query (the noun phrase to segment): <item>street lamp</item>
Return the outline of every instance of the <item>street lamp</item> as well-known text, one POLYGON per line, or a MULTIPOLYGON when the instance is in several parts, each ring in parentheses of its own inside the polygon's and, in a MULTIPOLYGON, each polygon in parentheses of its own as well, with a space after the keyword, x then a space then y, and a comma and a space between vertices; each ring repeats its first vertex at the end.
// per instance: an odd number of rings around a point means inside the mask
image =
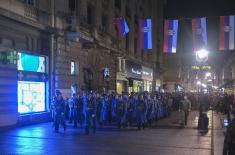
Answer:
POLYGON ((201 81, 197 81, 197 85, 201 85, 201 81))
POLYGON ((209 72, 208 72, 205 74, 206 78, 211 77, 211 73, 209 72))
POLYGON ((209 52, 205 49, 201 49, 201 50, 196 51, 196 60, 199 62, 204 62, 208 60, 208 56, 209 52))

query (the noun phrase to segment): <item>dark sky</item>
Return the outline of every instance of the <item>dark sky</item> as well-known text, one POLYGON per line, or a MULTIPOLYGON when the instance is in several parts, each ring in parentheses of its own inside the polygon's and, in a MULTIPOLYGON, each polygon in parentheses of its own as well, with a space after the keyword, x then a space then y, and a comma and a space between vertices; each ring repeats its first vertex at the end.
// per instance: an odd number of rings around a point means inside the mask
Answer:
POLYGON ((164 15, 166 19, 179 19, 178 43, 177 46, 177 54, 180 58, 183 64, 187 64, 186 66, 194 65, 195 61, 195 57, 192 51, 192 35, 191 18, 207 17, 207 25, 208 45, 208 49, 210 53, 209 57, 208 64, 218 66, 220 66, 226 58, 231 51, 223 52, 218 51, 219 45, 219 16, 224 15, 235 15, 235 0, 167 0, 167 3, 165 7, 164 15))
POLYGON ((166 18, 185 17, 194 17, 207 16, 211 16, 230 15, 232 14, 235 15, 235 0, 167 0, 167 3, 165 11, 165 16, 166 18))

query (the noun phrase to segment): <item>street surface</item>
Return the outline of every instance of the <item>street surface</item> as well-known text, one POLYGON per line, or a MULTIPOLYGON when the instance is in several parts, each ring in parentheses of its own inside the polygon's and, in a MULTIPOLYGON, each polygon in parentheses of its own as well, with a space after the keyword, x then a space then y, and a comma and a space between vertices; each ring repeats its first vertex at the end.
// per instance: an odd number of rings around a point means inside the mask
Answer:
POLYGON ((65 133, 61 128, 60 133, 54 133, 52 127, 52 123, 47 123, 17 128, 10 131, 0 133, 0 154, 48 154, 56 154, 60 155, 67 154, 71 155, 78 154, 88 154, 101 155, 105 154, 110 155, 114 154, 157 155, 221 155, 223 140, 223 130, 221 122, 223 118, 218 114, 214 113, 213 118, 213 127, 212 124, 212 112, 207 112, 210 120, 209 130, 207 134, 201 135, 197 128, 198 112, 194 111, 190 112, 188 126, 183 129, 179 127, 177 118, 178 114, 176 112, 171 115, 171 117, 158 121, 155 128, 149 129, 138 131, 135 127, 118 130, 113 126, 99 128, 96 134, 84 135, 84 130, 80 129, 74 129, 70 125, 65 133))

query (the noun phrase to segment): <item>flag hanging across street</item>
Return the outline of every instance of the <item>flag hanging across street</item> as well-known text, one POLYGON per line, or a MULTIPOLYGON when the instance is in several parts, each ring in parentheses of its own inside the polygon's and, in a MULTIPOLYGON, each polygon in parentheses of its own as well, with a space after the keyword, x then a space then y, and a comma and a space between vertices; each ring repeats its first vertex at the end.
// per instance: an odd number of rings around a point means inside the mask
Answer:
POLYGON ((234 48, 234 18, 235 16, 220 16, 220 41, 219 50, 223 51, 226 50, 233 50, 234 48))
POLYGON ((140 41, 140 45, 141 49, 147 50, 152 49, 152 20, 150 19, 140 19, 139 22, 139 29, 140 41))
POLYGON ((205 48, 207 45, 207 36, 206 23, 206 19, 205 17, 203 18, 192 19, 192 27, 193 43, 193 47, 194 51, 200 50, 201 48, 205 48))
POLYGON ((177 44, 177 40, 178 26, 178 20, 165 20, 164 27, 164 45, 163 52, 166 53, 176 53, 177 44))
POLYGON ((129 28, 126 22, 125 18, 115 18, 114 21, 114 23, 118 30, 121 35, 124 36, 128 33, 129 33, 129 28))

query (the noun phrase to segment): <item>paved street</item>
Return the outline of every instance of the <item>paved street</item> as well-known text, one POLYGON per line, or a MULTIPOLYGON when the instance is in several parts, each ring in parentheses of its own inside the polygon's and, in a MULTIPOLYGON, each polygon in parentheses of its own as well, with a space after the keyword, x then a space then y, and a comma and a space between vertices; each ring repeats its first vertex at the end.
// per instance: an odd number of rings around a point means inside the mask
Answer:
POLYGON ((136 154, 175 155, 209 155, 213 154, 213 148, 215 148, 214 153, 220 155, 222 150, 223 136, 221 123, 219 115, 214 114, 214 139, 211 139, 212 131, 211 112, 207 112, 210 118, 210 130, 206 135, 202 136, 196 128, 197 124, 198 114, 197 112, 191 112, 189 119, 189 124, 185 129, 180 129, 177 123, 177 113, 173 113, 171 117, 158 122, 156 128, 139 131, 134 128, 118 130, 114 127, 99 128, 96 134, 84 135, 82 129, 73 129, 70 125, 65 133, 61 130, 59 134, 54 133, 51 127, 51 123, 47 123, 23 127, 2 133, 0 136, 0 154, 72 154, 136 154))

